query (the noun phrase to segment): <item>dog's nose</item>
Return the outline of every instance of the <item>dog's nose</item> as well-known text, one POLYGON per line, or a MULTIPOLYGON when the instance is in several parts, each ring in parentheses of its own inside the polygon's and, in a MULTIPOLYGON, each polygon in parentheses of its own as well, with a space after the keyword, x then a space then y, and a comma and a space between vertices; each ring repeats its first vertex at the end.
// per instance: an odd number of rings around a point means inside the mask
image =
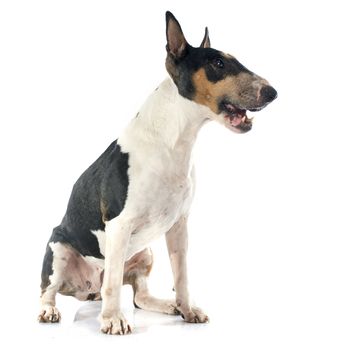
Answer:
POLYGON ((277 91, 271 86, 267 85, 267 86, 262 87, 261 92, 260 91, 261 96, 265 102, 270 102, 274 100, 277 96, 277 91))

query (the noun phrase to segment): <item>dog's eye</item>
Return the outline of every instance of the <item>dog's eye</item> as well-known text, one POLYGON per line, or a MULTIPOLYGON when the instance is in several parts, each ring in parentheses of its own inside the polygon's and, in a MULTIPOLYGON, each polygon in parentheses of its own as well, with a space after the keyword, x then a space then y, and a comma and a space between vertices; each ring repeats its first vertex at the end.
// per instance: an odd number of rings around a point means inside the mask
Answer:
POLYGON ((213 65, 214 63, 215 67, 220 68, 224 68, 224 63, 222 59, 220 58, 215 58, 213 62, 213 65))

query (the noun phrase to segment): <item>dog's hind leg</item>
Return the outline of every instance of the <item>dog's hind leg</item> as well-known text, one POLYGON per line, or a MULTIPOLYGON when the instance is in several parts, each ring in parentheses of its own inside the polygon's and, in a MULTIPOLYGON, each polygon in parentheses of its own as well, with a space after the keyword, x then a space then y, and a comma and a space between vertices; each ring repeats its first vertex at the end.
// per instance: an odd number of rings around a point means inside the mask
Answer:
POLYGON ((79 300, 101 300, 100 292, 103 275, 103 261, 97 261, 100 259, 91 260, 83 256, 76 250, 68 244, 60 242, 50 242, 47 247, 43 264, 41 290, 42 288, 41 303, 42 310, 39 315, 39 322, 59 322, 60 318, 60 314, 55 306, 55 299, 57 292, 64 295, 73 296, 79 300))
POLYGON ((39 322, 52 323, 59 322, 61 317, 60 313, 56 307, 56 295, 61 285, 61 273, 63 272, 53 268, 54 258, 54 254, 49 244, 48 244, 44 258, 43 263, 41 278, 41 309, 40 313, 38 317, 39 322))
POLYGON ((151 249, 147 248, 133 256, 133 257, 126 262, 124 273, 124 284, 131 284, 134 292, 134 303, 135 307, 148 311, 158 312, 173 315, 179 314, 176 308, 175 300, 168 300, 155 298, 150 294, 148 289, 147 280, 153 264, 153 257, 151 249))

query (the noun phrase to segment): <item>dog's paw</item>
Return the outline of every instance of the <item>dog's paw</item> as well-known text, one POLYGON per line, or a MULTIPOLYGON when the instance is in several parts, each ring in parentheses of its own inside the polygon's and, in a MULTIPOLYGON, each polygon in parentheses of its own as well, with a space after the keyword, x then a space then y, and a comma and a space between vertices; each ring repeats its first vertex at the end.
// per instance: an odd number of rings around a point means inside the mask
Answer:
POLYGON ((48 305, 45 305, 41 311, 38 317, 38 321, 44 323, 56 323, 60 321, 61 317, 60 313, 56 307, 48 305))
POLYGON ((125 335, 131 333, 131 328, 127 321, 121 313, 111 317, 103 317, 102 314, 99 318, 101 326, 100 329, 103 333, 107 334, 118 335, 125 335))
POLYGON ((181 312, 180 313, 185 322, 192 323, 208 323, 209 321, 209 317, 199 308, 195 307, 191 307, 188 311, 184 312, 179 311, 181 312))

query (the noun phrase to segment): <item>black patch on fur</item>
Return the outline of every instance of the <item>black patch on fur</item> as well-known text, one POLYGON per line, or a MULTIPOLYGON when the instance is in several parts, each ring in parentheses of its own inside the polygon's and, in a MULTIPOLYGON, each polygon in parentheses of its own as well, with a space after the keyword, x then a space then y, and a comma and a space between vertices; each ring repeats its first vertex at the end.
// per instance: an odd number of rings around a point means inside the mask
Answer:
POLYGON ((123 153, 115 140, 107 149, 80 177, 74 185, 68 205, 66 213, 60 225, 54 229, 49 242, 60 242, 69 244, 83 256, 92 256, 98 258, 104 258, 100 251, 97 238, 90 230, 104 230, 105 226, 104 221, 108 221, 119 215, 123 208, 126 200, 129 181, 127 172, 129 167, 128 161, 129 157, 127 153, 123 153))
POLYGON ((180 95, 189 99, 193 99, 195 92, 195 88, 192 81, 192 75, 201 68, 204 68, 207 76, 208 80, 214 83, 224 79, 228 76, 233 75, 237 75, 242 72, 253 74, 236 59, 232 57, 228 57, 224 55, 219 51, 211 48, 195 48, 187 44, 186 53, 181 59, 176 59, 168 54, 167 60, 171 62, 172 72, 169 72, 178 88, 180 95), (217 67, 215 63, 217 59, 220 59, 224 64, 222 68, 217 67))
POLYGON ((89 301, 94 301, 96 297, 97 294, 95 293, 89 293, 86 300, 89 301))
POLYGON ((41 289, 43 294, 46 290, 46 288, 50 285, 50 281, 49 278, 53 273, 52 265, 53 263, 53 253, 49 245, 47 245, 46 250, 46 252, 43 261, 41 277, 41 289))
POLYGON ((240 63, 237 59, 221 55, 219 51, 214 52, 208 57, 208 61, 204 68, 205 68, 206 73, 208 80, 214 83, 224 79, 229 76, 235 76, 243 72, 253 74, 247 68, 240 63), (222 68, 217 67, 215 62, 219 59, 222 61, 224 65, 222 68))

